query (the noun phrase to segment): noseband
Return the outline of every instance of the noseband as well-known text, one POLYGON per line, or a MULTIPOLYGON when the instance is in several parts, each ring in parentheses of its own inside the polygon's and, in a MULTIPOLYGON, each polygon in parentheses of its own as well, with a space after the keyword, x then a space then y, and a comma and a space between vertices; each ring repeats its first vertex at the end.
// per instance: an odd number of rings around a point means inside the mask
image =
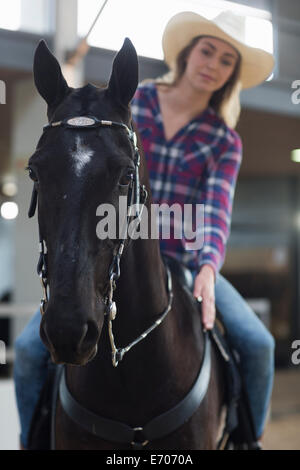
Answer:
MULTIPOLYGON (((136 133, 123 123, 105 120, 100 120, 93 116, 80 116, 50 123, 43 127, 44 131, 52 128, 61 127, 68 129, 84 129, 91 128, 106 127, 122 129, 126 131, 134 151, 134 159, 135 173, 131 178, 129 185, 127 199, 127 215, 126 230, 122 233, 122 237, 114 255, 109 271, 109 278, 108 291, 104 301, 106 307, 105 314, 108 318, 108 329, 112 352, 112 363, 115 368, 121 360, 125 353, 142 340, 159 325, 160 325, 167 315, 171 308, 173 298, 171 274, 167 266, 167 282, 168 304, 165 310, 154 323, 129 345, 123 348, 117 348, 115 344, 112 326, 112 322, 116 317, 117 310, 116 304, 113 300, 113 293, 116 287, 116 282, 120 276, 120 262, 126 241, 131 213, 131 206, 136 207, 138 223, 134 225, 136 230, 140 222, 143 208, 146 202, 148 194, 144 185, 140 186, 139 176, 140 156, 137 141, 136 133)), ((39 248, 40 254, 37 268, 37 272, 40 278, 43 291, 43 298, 41 299, 40 308, 41 315, 44 315, 48 302, 48 276, 46 244, 43 238, 39 226, 39 248)), ((28 216, 31 217, 35 214, 38 197, 37 183, 34 184, 28 216)))

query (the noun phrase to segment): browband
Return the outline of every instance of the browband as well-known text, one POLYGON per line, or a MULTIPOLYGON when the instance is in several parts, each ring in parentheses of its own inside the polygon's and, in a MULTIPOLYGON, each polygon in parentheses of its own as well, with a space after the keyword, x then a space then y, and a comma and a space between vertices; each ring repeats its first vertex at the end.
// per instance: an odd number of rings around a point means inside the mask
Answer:
POLYGON ((132 130, 124 123, 108 120, 100 120, 93 116, 77 116, 79 117, 68 118, 58 121, 49 123, 43 126, 44 131, 51 128, 59 127, 63 127, 68 129, 89 128, 94 128, 108 126, 108 127, 123 128, 127 133, 134 146, 134 149, 137 150, 137 140, 136 133, 132 130))
POLYGON ((46 130, 50 128, 58 127, 71 128, 93 128, 106 126, 123 128, 127 131, 130 136, 133 132, 126 124, 109 120, 100 120, 93 116, 77 116, 79 117, 68 118, 58 121, 54 122, 50 122, 49 124, 43 126, 43 129, 46 130))

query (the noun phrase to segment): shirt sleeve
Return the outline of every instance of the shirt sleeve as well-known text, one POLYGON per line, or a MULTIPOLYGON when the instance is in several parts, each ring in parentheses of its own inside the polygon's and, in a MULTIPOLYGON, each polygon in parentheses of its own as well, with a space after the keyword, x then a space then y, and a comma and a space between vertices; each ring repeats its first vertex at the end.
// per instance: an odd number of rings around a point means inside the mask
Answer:
POLYGON ((205 184, 201 192, 201 202, 204 206, 203 246, 199 253, 199 269, 203 264, 208 264, 213 267, 215 274, 220 270, 225 258, 226 244, 230 233, 232 209, 234 195, 237 178, 242 158, 242 145, 240 137, 234 132, 231 136, 231 141, 223 151, 218 161, 213 163, 208 169, 208 173, 205 184))

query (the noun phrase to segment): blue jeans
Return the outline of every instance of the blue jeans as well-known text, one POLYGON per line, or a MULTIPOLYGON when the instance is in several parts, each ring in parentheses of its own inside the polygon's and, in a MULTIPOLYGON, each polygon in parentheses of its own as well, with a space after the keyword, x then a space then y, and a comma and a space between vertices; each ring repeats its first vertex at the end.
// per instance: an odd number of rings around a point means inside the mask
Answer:
MULTIPOLYGON (((259 438, 263 432, 272 390, 274 371, 274 339, 245 301, 233 287, 222 275, 218 274, 216 279, 215 290, 216 306, 222 316, 232 347, 237 350, 241 359, 242 371, 254 420, 256 434, 259 438)), ((46 377, 49 354, 39 337, 40 313, 38 310, 15 343, 16 358, 14 368, 14 375, 17 403, 19 412, 21 428, 21 441, 26 449, 28 442, 28 434, 33 413, 46 377)))
POLYGON ((275 342, 273 337, 261 321, 233 286, 221 275, 217 274, 215 289, 215 299, 216 307, 220 313, 226 329, 230 344, 239 353, 241 364, 241 370, 249 399, 249 403, 252 413, 257 438, 260 438, 263 433, 272 392, 274 375, 274 358, 275 342))
POLYGON ((14 378, 16 398, 20 421, 21 431, 20 439, 22 444, 26 449, 28 446, 28 437, 30 426, 34 411, 47 376, 47 369, 50 356, 49 352, 41 341, 39 333, 41 317, 40 310, 38 310, 31 319, 19 337, 15 340, 15 345, 14 378))

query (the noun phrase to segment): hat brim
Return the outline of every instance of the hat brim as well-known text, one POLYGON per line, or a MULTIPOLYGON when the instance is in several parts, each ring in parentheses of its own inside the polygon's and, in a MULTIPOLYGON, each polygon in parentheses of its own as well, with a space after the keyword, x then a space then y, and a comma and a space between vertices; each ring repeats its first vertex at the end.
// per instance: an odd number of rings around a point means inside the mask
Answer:
POLYGON ((240 54, 242 59, 241 64, 241 72, 240 79, 242 84, 242 88, 250 88, 256 86, 261 83, 269 77, 274 67, 274 57, 269 53, 263 50, 246 45, 229 35, 213 22, 198 14, 191 12, 183 12, 173 16, 166 26, 162 40, 164 59, 171 70, 175 67, 177 57, 181 50, 188 45, 193 38, 199 36, 209 36, 218 38, 232 45, 240 54))

